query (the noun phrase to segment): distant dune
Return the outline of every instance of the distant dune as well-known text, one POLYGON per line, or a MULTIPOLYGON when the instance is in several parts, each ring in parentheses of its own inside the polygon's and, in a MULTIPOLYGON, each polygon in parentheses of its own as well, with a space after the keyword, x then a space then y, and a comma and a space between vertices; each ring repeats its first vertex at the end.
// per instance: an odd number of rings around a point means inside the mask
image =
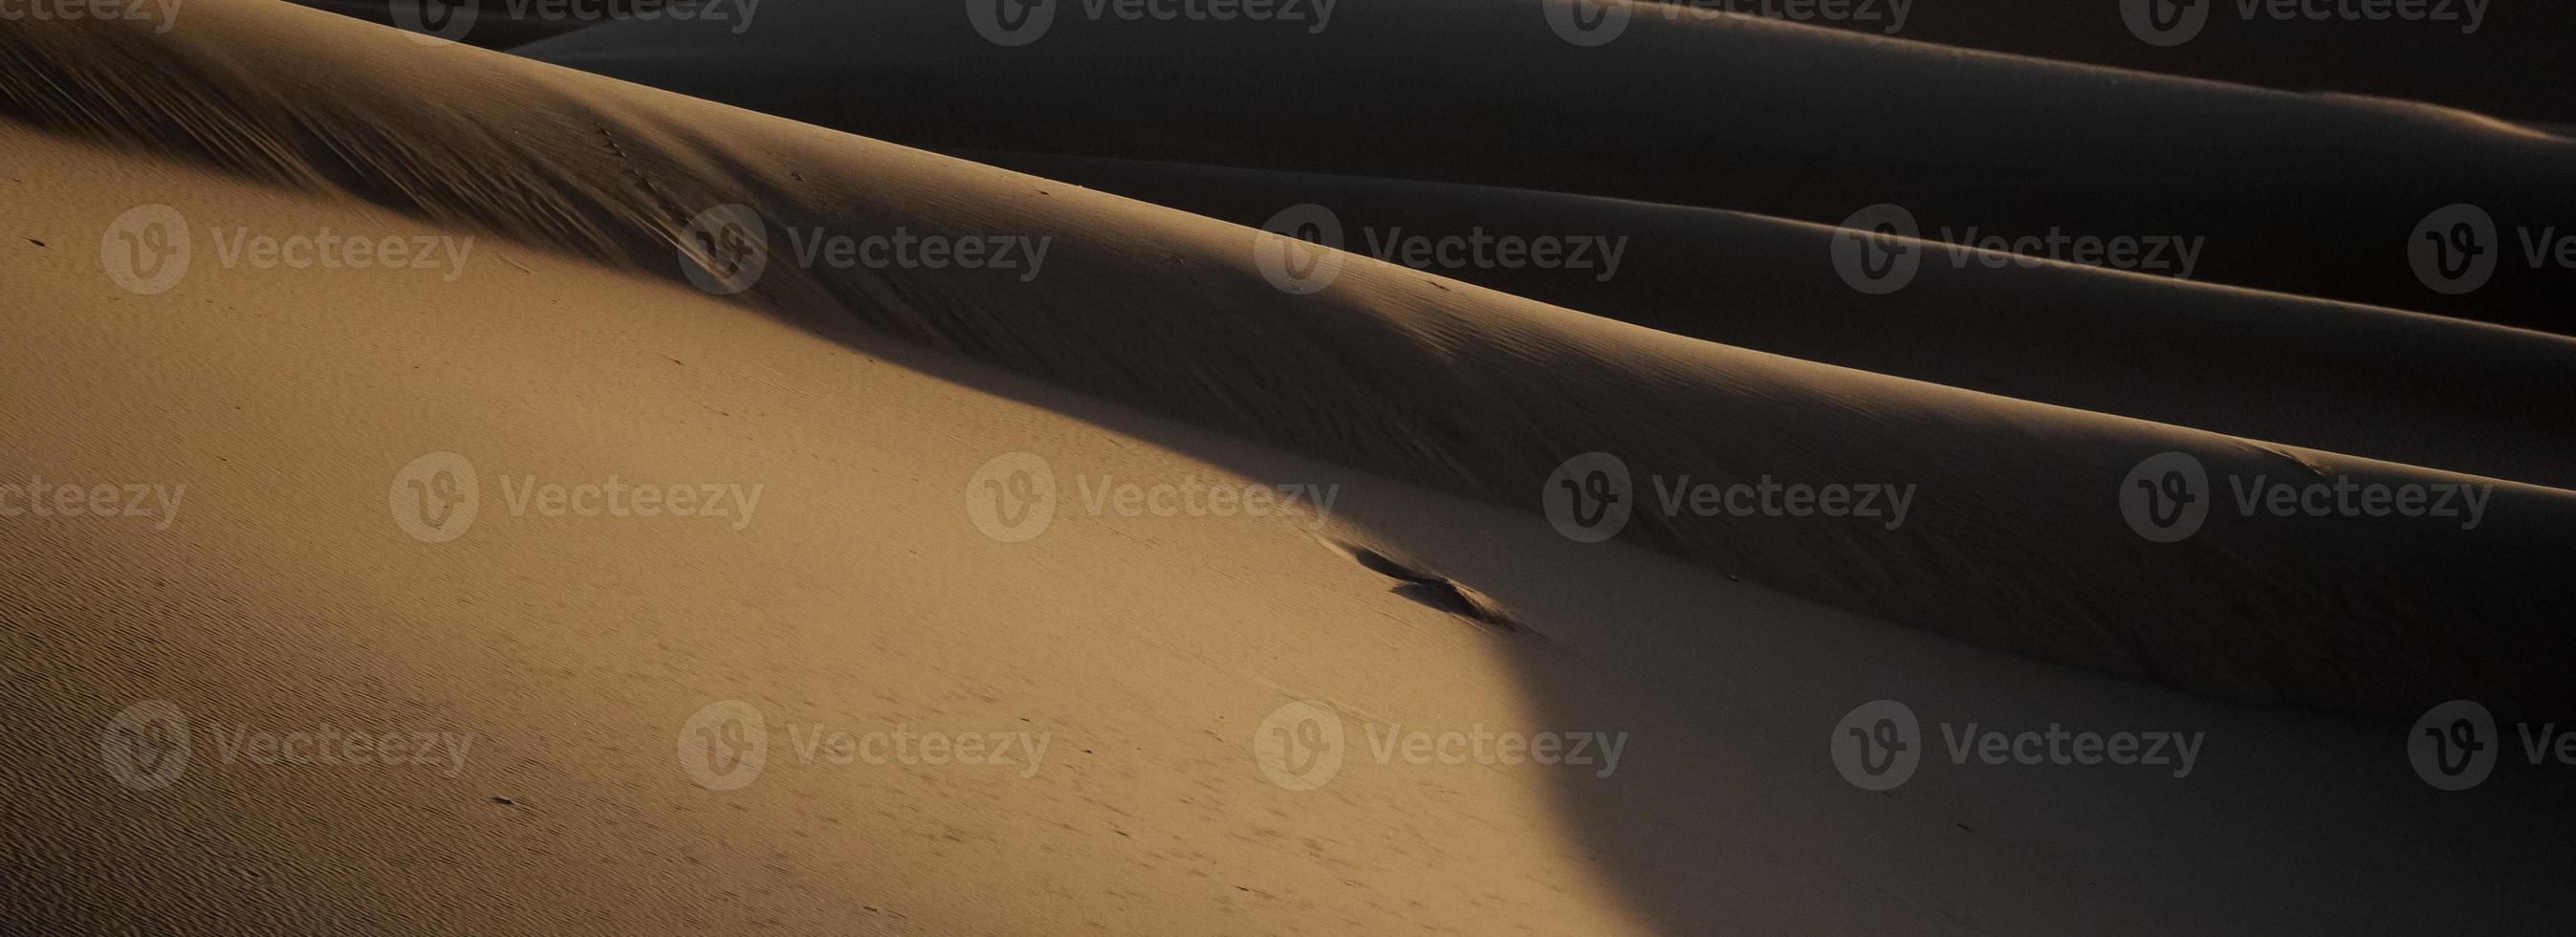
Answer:
MULTIPOLYGON (((2332 92, 2408 99, 2528 121, 2576 120, 2576 95, 2547 64, 2576 36, 2576 12, 2557 4, 2453 0, 2412 5, 2412 16, 2399 16, 2394 6, 2370 19, 2372 7, 2349 5, 2123 0, 2094 3, 2031 4, 2009 0, 1858 0, 1837 4, 1800 4, 1774 0, 1658 0, 1634 7, 1629 20, 1737 15, 1886 38, 2303 92, 2332 92), (2131 23, 2130 9, 2160 14, 2131 23)), ((479 0, 475 25, 462 39, 484 47, 506 48, 602 22, 601 12, 657 10, 660 0, 556 4, 479 0)), ((395 10, 404 10, 412 25, 443 23, 435 14, 418 19, 421 0, 292 0, 374 22, 398 25, 395 10)), ((932 12, 970 9, 962 3, 924 5, 932 12)))
POLYGON ((1907 282, 1884 295, 1859 292, 1833 263, 1835 228, 1730 212, 1478 186, 1031 154, 973 153, 986 162, 1257 227, 1298 205, 1321 205, 1339 222, 1341 246, 1506 292, 1665 331, 1782 355, 2023 399, 2349 454, 2576 489, 2576 451, 2530 426, 2576 423, 2576 340, 2438 317, 2115 271, 2027 261, 2007 254, 1920 241, 1907 247, 1923 258, 1907 282), (1557 266, 1505 265, 1455 249, 1444 259, 1433 247, 1481 235, 1495 243, 1592 240, 1606 245, 1557 266))
POLYGON ((909 145, 946 151, 1009 150, 1460 182, 1727 209, 1833 225, 1876 203, 1905 206, 1923 237, 2087 235, 2206 238, 2196 279, 2562 332, 2576 330, 2562 297, 2576 291, 2576 269, 2527 263, 2514 235, 2567 235, 2576 212, 2576 142, 2472 114, 2389 100, 2299 94, 1902 42, 1743 17, 1632 17, 1615 42, 1586 48, 1565 41, 1529 0, 1454 0, 1337 6, 1328 23, 1128 21, 1062 13, 1033 41, 1009 48, 985 39, 955 6, 771 1, 750 25, 664 20, 609 23, 516 49, 526 56, 909 145), (2500 227, 2497 270, 2479 290, 2452 297, 2427 288, 2404 262, 2409 241, 2431 212, 2458 202, 2485 206, 2500 227))
POLYGON ((2547 932, 2576 819, 2559 766, 2509 765, 2473 792, 2436 790, 2406 756, 2415 718, 2452 699, 2553 726, 2576 704, 2563 606, 2576 548, 2567 338, 2423 313, 2537 319, 2557 281, 2535 272, 2445 306, 2399 288, 2412 204, 2469 198, 2543 214, 2569 207, 2567 141, 2453 111, 2118 73, 1750 22, 1636 23, 1616 45, 1578 50, 1519 2, 1346 6, 1312 49, 1236 27, 1106 32, 1067 17, 1041 42, 1004 51, 941 6, 768 4, 740 45, 642 22, 590 26, 530 50, 605 76, 272 1, 190 0, 179 26, 0 18, 0 268, 16 308, 0 320, 0 567, 0 692, 18 754, 0 763, 0 919, 41 932, 2047 934, 2547 932), (1951 265, 1939 244, 1834 231, 1853 208, 1895 199, 1938 224, 2207 227, 2207 283, 2083 268, 1951 265), (1408 267, 1371 257, 1370 234, 1491 220, 1496 231, 1630 236, 1620 275, 1408 267), (306 730, 455 740, 439 770, 267 758, 243 739, 306 730), (2059 738, 2062 727, 2190 742, 2178 762, 1981 764, 1970 739, 2059 738), (1692 486, 1779 486, 1901 488, 1894 517, 1696 510, 1692 486), (2269 512, 2265 493, 2406 489, 2474 497, 2473 518, 2269 512), (453 265, 326 268, 241 252, 249 235, 436 245, 453 265), (1029 265, 830 260, 830 236, 1008 242, 1029 265), (1009 739, 1018 761, 834 758, 828 735, 1009 739), (1876 786, 1841 764, 1841 740, 1901 701, 1918 765, 1876 786), (29 515, 30 490, 170 493, 162 517, 29 515), (1414 753, 1411 739, 1598 739, 1585 762, 1414 753), (1277 513, 1117 510, 1136 487, 1279 497, 1277 513), (655 514, 552 510, 536 482, 657 491, 655 514), (1835 272, 1844 245, 1922 259, 1903 288, 1870 294, 1835 272), (1343 251, 1247 227, 1311 201, 1346 225, 1343 251), (662 488, 736 505, 733 515, 674 514, 662 488))

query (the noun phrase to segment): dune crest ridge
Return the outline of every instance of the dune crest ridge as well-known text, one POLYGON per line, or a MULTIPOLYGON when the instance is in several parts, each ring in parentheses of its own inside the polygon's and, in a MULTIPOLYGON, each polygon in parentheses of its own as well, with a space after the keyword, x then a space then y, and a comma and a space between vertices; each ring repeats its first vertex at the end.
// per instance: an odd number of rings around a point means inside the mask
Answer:
POLYGON ((353 198, 675 280, 692 218, 719 205, 750 206, 771 230, 771 262, 743 299, 797 322, 855 319, 871 328, 1124 403, 1349 465, 1532 512, 1562 461, 1591 451, 1616 454, 1633 480, 1634 514, 1621 535, 1797 595, 2051 660, 2156 679, 2221 698, 2395 713, 2466 695, 2513 712, 2576 702, 2557 668, 2576 644, 2549 623, 2576 547, 2576 495, 2498 482, 2476 529, 2426 534, 2426 518, 2240 518, 2222 501, 2190 540, 2152 544, 2124 522, 2116 498, 2130 470, 2157 453, 2188 453, 2215 479, 2485 485, 2483 478, 2281 446, 1861 372, 1650 331, 1347 254, 1329 288, 1292 296, 1261 276, 1252 230, 1045 180, 466 47, 424 45, 397 32, 279 3, 191 4, 186 28, 159 35, 132 24, 0 22, 0 108, 19 120, 62 133, 166 152, 299 189, 353 198), (784 247, 786 231, 863 234, 894 230, 1048 238, 1047 266, 1031 281, 990 270, 800 267, 784 247), (1669 513, 1660 494, 1672 483, 1761 481, 1913 485, 1912 514, 1895 526, 1874 520, 1669 513))

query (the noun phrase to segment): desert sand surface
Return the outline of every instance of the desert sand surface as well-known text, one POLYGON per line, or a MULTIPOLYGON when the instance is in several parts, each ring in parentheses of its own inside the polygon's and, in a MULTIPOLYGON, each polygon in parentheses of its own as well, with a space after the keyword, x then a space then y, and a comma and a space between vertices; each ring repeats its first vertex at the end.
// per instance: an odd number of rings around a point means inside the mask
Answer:
MULTIPOLYGON (((2554 922, 2576 765, 2502 763, 2471 791, 2438 790, 2407 756, 2426 706, 2473 698, 2516 725, 2566 723, 2564 592, 2576 514, 2558 429, 2567 340, 2392 304, 2058 267, 1932 271, 1884 301, 1919 321, 1871 330, 1865 303, 1717 268, 1694 315, 1685 239, 1830 277, 1831 231, 1791 212, 1599 191, 1641 147, 1521 191, 1509 175, 1374 179, 1106 161, 1098 145, 988 156, 1037 176, 859 134, 282 3, 206 0, 177 26, 0 19, 0 274, 13 287, 1 342, 0 479, 20 509, 0 519, 0 682, 18 757, 0 760, 0 915, 34 932, 527 933, 2543 933, 2554 922), (1612 225, 1639 238, 1633 278, 1581 286, 1418 269, 1257 231, 1261 203, 1328 197, 1376 224, 1612 225), (2210 515, 2179 542, 2144 538, 2119 506, 2137 468, 2175 453, 2216 477, 2482 491, 2476 526, 2419 517, 2210 515), (1903 482, 1909 520, 1649 511, 1661 479, 1903 482), (2031 765, 1950 758, 1951 732, 2043 730, 2174 735, 2173 763, 2031 765), (1045 244, 1043 268, 814 263, 797 245, 826 231, 1045 244), (1621 459, 1635 514, 1586 543, 1546 499, 1587 453, 1621 459), (1921 763, 1874 790, 1837 759, 1879 701, 1902 701, 1921 763), (1115 486, 1289 498, 1278 511, 1123 508, 1115 486), (1494 738, 1592 741, 1583 760, 1495 754, 1494 738), (334 762, 310 757, 322 733, 381 739, 334 762), (100 485, 133 510, 63 509, 100 485), (329 231, 384 247, 308 250, 329 231)), ((2300 103, 2268 116, 2493 162, 2495 187, 2545 182, 2554 140, 2409 109, 2300 103)), ((1730 41, 1845 44, 1761 23, 1730 41)), ((1138 141, 1101 114, 1096 141, 1138 141)), ((1540 139, 1483 156, 1545 156, 1540 139)))

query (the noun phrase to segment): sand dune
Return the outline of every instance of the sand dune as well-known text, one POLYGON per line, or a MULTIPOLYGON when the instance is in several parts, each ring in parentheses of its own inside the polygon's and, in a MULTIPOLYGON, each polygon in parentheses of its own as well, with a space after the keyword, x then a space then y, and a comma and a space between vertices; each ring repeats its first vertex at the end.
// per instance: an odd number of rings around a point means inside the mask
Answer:
POLYGON ((2011 254, 1923 242, 1907 246, 1923 258, 1903 285, 1880 293, 1861 293, 1834 264, 1835 228, 1751 215, 1522 190, 1175 164, 1007 153, 972 153, 982 161, 1259 228, 1298 205, 1321 205, 1336 219, 1344 248, 1552 304, 1724 344, 2033 401, 2380 459, 2565 488, 2576 487, 2576 465, 2567 446, 2530 426, 2576 423, 2576 344, 2563 337, 2435 317, 2081 266, 2036 263, 2011 254), (1599 244, 1556 264, 1494 262, 1511 237, 1526 244, 1599 244), (1483 264, 1468 246, 1440 253, 1478 235, 1489 240, 1483 264))
MULTIPOLYGON (((2421 101, 2514 118, 2563 120, 2576 113, 2576 99, 2544 64, 2576 33, 2576 14, 2548 4, 2499 5, 2465 0, 2377 12, 2356 5, 2211 4, 2195 19, 2193 3, 2164 3, 2160 18, 2132 20, 2125 10, 2150 6, 2141 0, 2112 4, 1945 3, 1922 7, 1912 0, 1861 0, 1840 4, 1797 4, 1766 0, 1668 0, 1634 8, 1606 42, 1615 42, 1635 18, 1745 16, 1865 35, 2304 92, 2341 92, 2421 101)), ((474 23, 459 38, 485 47, 506 48, 602 22, 612 13, 658 10, 659 0, 554 4, 480 0, 474 23)), ((420 0, 292 0, 379 23, 434 28, 437 16, 399 20, 393 11, 420 9, 420 0)), ((728 16, 743 5, 718 3, 728 16)))
POLYGON ((773 1, 747 29, 668 21, 611 23, 516 49, 522 55, 913 146, 1100 156, 1471 183, 1727 209, 1835 225, 1874 203, 1904 205, 1926 238, 2089 236, 2206 238, 2199 280, 2570 332, 2562 297, 2576 287, 2576 271, 2550 260, 2547 243, 2576 229, 2576 143, 2476 115, 2397 101, 2292 93, 1999 55, 1739 17, 1633 17, 1616 42, 1587 49, 1562 39, 1531 0, 1340 5, 1320 32, 1290 21, 1164 22, 1058 14, 1034 42, 1008 47, 986 40, 952 6, 773 1), (2426 288, 2403 259, 2429 213, 2457 202, 2485 206, 2497 226, 2498 268, 2481 288, 2455 297, 2426 288), (2540 263, 2525 263, 2524 240, 2541 243, 2540 263))
POLYGON ((1529 507, 1567 458, 1598 450, 1622 459, 1641 498, 1657 479, 1888 481, 1920 486, 1910 525, 1638 510, 1624 534, 1787 592, 2061 662, 2143 675, 2227 697, 2396 713, 2469 693, 2520 708, 2567 698, 2550 662, 2567 638, 2539 625, 2576 497, 2560 490, 2501 483, 2472 536, 2422 537, 2427 518, 2278 518, 2222 512, 2185 544, 2142 540, 2113 508, 2130 472, 2158 452, 2189 452, 2215 478, 2254 480, 2350 475, 2359 484, 2476 485, 2475 479, 1876 376, 1635 328, 1346 254, 1331 286, 1311 295, 1288 294, 1262 278, 1253 231, 1029 177, 459 47, 425 48, 387 32, 350 35, 341 50, 317 39, 349 32, 328 16, 224 7, 187 34, 18 28, 28 70, 74 81, 0 86, 13 111, 50 125, 133 138, 287 184, 344 191, 417 214, 673 277, 692 216, 716 205, 750 205, 774 231, 1005 232, 1055 243, 1041 280, 999 270, 803 266, 779 256, 743 295, 804 323, 850 322, 1226 432, 1495 503, 1529 507), (446 102, 531 99, 505 122, 446 102), (232 22, 280 36, 258 49, 217 42, 232 22), (2018 571, 2008 580, 1959 575, 1968 559, 2018 571), (401 90, 435 73, 441 98, 401 90))
MULTIPOLYGON (((1962 331, 2020 329, 2116 381, 2098 389, 2004 352, 1945 364, 1847 299, 1785 324, 1594 288, 1584 295, 1664 331, 1348 253, 1319 252, 1215 218, 279 3, 190 3, 186 28, 0 19, 0 206, 15 313, 0 320, 0 478, 169 490, 166 517, 0 517, 0 676, 22 757, 0 760, 0 912, 43 931, 1039 933, 2014 933, 2545 932, 2573 813, 2552 766, 2503 766, 2475 792, 2434 791, 2400 752, 2425 705, 2476 697, 2510 720, 2567 711, 2557 585, 2576 554, 2576 492, 2469 471, 2561 480, 2543 433, 2561 340, 2398 312, 2088 271, 1926 272, 1903 302, 1962 331), (2178 452, 2214 479, 2481 489, 2480 519, 2240 516, 2219 501, 2195 536, 2151 543, 2119 506, 2142 462, 2178 452), (2190 766, 1993 768, 1939 754, 1955 728, 2034 733, 2057 724, 2204 738, 2190 766), (1906 520, 1664 513, 1658 487, 1678 479, 1905 485, 1906 520), (1623 765, 1398 759, 1378 738, 1398 733, 1616 736, 1623 765), (1883 792, 1844 782, 1834 740, 1871 700, 1904 700, 1924 718, 1920 773, 1883 792), (320 726, 458 741, 439 765, 264 764, 240 739, 320 726), (826 233, 1043 243, 1042 267, 814 262, 802 248, 826 233), (1334 492, 1323 513, 1177 517, 1097 508, 1091 484, 1334 492), (2097 350, 2041 302, 2100 303, 2239 351, 2172 364, 2097 350), (807 745, 819 729, 1022 740, 1023 763, 837 760, 807 745), (718 489, 731 514, 567 514, 517 484, 610 481, 718 489), (1570 456, 1621 458, 1633 516, 1600 543, 1547 519, 1570 456), (2519 427, 2455 386, 2332 420, 2332 397, 2404 378, 2408 347, 2495 382, 2495 404, 2543 407, 2519 427), (455 262, 331 270, 258 255, 242 235, 361 234, 455 262), (1034 457, 1062 483, 1037 531, 979 516, 978 486, 1034 457), (450 454, 485 488, 464 530, 430 519, 421 461, 450 454), (1318 776, 1263 752, 1277 729, 1328 725, 1348 733, 1347 762, 1318 776), (139 266, 153 205, 201 240, 169 283, 139 266), (170 738, 118 735, 142 700, 170 701, 195 735, 169 778, 170 738), (724 706, 762 714, 762 758, 716 767, 724 706), (2252 357, 2347 372, 2262 383, 2252 357), (2298 416, 2239 415, 2232 394, 2261 394, 2298 416)), ((1813 223, 1547 194, 1147 167, 1137 185, 1242 185, 1236 199, 1327 185, 1366 217, 1429 225, 1490 200, 1539 222, 1604 218, 1770 257, 1823 249, 1813 223)), ((2428 122, 2390 140, 2490 143, 2500 165, 2556 145, 2428 122)), ((1815 286, 1718 272, 1712 283, 1787 302, 1815 286)), ((1686 258, 1645 251, 1644 283, 1680 283, 1686 258)))
POLYGON ((2388 753, 2399 722, 2228 706, 1989 651, 1796 601, 1626 545, 1570 543, 1527 516, 1191 428, 850 330, 819 336, 675 284, 613 274, 557 253, 481 241, 462 278, 380 271, 401 290, 351 293, 346 277, 204 265, 155 298, 121 291, 83 244, 132 199, 159 198, 203 223, 454 236, 335 197, 304 197, 12 130, 0 270, 22 288, 1 342, 0 471, 188 484, 176 523, 11 518, 0 582, 0 666, 19 757, 0 759, 0 909, 37 932, 1388 933, 1440 928, 1470 933, 2269 933, 2309 924, 2354 933, 2540 928, 2565 818, 2563 791, 2545 771, 2500 771, 2468 800, 2429 790, 2388 753), (999 544, 966 523, 959 494, 982 461, 1011 450, 1042 452, 1065 475, 1346 484, 1330 531, 1379 541, 1490 590, 1545 636, 1501 637, 1392 591, 1393 581, 1314 543, 1305 520, 1099 516, 1066 507, 1036 542, 999 544), (1926 766, 1893 797, 1847 788, 1821 754, 1837 717, 1860 701, 1894 696, 1932 717, 2206 731, 2197 768, 2082 774, 1926 766), (493 478, 682 479, 765 485, 754 521, 513 515, 495 492, 459 540, 421 543, 386 514, 386 488, 410 459, 455 450, 493 478), (1624 732, 1620 766, 1377 764, 1363 733, 1367 731, 1624 732), (227 732, 324 727, 470 738, 462 766, 263 765, 226 752, 227 732), (1048 733, 1037 768, 806 760, 792 731, 889 732, 1048 733), (1267 781, 1253 748, 1265 717, 1302 698, 1342 711, 1354 753, 1323 788, 1293 791, 1267 781), (147 697, 186 708, 194 754, 170 788, 133 791, 100 766, 100 726, 147 697), (695 711, 730 698, 770 720, 767 763, 739 790, 703 788, 672 755, 695 711))

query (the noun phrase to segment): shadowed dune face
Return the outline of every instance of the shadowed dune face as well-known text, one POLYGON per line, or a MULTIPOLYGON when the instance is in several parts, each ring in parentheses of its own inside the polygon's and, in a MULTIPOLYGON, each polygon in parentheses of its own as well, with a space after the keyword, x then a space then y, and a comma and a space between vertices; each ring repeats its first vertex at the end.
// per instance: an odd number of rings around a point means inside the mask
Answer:
POLYGON ((1725 344, 1994 394, 2299 446, 2563 488, 2576 487, 2576 454, 2554 437, 2522 431, 2535 422, 2576 424, 2576 341, 2442 318, 2067 265, 1922 241, 1897 246, 1918 259, 1906 281, 1892 289, 1863 291, 1836 259, 1853 239, 1827 227, 1735 213, 1520 190, 1165 163, 981 152, 970 158, 1251 226, 1282 231, 1303 213, 1328 219, 1340 248, 1572 309, 1725 344), (1529 259, 1506 263, 1512 238, 1529 259), (1561 262, 1541 263, 1537 250, 1558 249, 1561 262))
MULTIPOLYGON (((966 23, 864 35, 789 16, 863 72, 898 60, 953 104, 1076 61, 1101 81, 1017 91, 1040 132, 961 114, 959 139, 1063 135, 1062 151, 977 152, 1036 176, 283 4, 194 0, 182 29, 0 18, 0 275, 18 308, 0 326, 0 470, 0 600, 0 697, 20 752, 0 764, 0 921, 41 932, 1528 933, 2548 933, 2576 814, 2552 740, 2575 705, 2561 595, 2576 549, 2576 498, 2553 440, 2569 354, 2558 336, 2296 295, 2064 267, 1927 267, 1896 292, 1854 290, 1819 253, 1941 249, 1910 239, 1853 240, 1795 214, 1612 199, 1617 188, 1832 201, 1863 177, 1976 202, 2145 184, 2122 175, 2184 150, 2203 168, 2248 165, 2229 133, 2323 162, 2451 149, 2546 210, 2557 142, 2445 112, 2277 95, 1731 22, 1639 28, 1608 49, 1664 50, 1591 72, 1460 2, 1338 14, 1397 28, 1414 58, 1289 55, 1255 33, 1144 31, 1197 88, 1147 80, 1069 17, 1011 70, 949 75, 966 23), (1289 198, 1333 203, 1354 229, 1584 228, 1636 238, 1619 277, 1403 264, 1252 229, 1289 198), (1586 136, 1562 105, 1644 76, 1706 76, 1676 50, 1723 51, 1776 90, 1693 118, 1636 95, 1624 117, 1694 137, 1586 136), (2477 499, 2473 518, 2264 509, 2264 492, 2429 491, 2477 499), (1884 491, 1896 513, 1708 509, 1694 492, 1778 485, 1884 491), (1451 171, 1380 179, 1059 155, 1228 151, 1278 141, 1280 165, 1451 171), (2036 116, 2060 136, 2000 144, 2058 160, 1913 179, 1974 147, 1941 130, 2014 128, 2036 116), (158 517, 26 513, 37 483, 167 494, 158 517), (264 250, 338 234, 442 260, 335 269, 264 250), (307 758, 323 730, 421 738, 419 760, 307 758), (1760 169, 1716 174, 1690 148, 1751 160, 1734 116, 1783 119, 1760 169), (1797 62, 1861 70, 1911 101, 1864 108, 1797 62), (1522 115, 1475 95, 1499 49, 1505 88, 1553 87, 1522 115), (1286 75, 1302 134, 1237 106, 1286 75), (1227 513, 1156 509, 1215 489, 1288 508, 1227 513), (837 259, 836 235, 950 252, 837 259), (1929 81, 1947 75, 1989 98, 1983 124, 1929 81), (959 761, 966 740, 1011 739, 1011 760, 959 761), (1840 132, 1859 148, 1785 184, 1840 132), (1152 110, 1178 100, 1208 122, 1176 131, 1152 110), (1126 82, 1145 94, 1133 121, 1102 101, 1126 82), (1014 262, 960 262, 964 243, 1007 246, 1014 262), (1585 760, 1536 758, 1541 740, 1583 745, 1585 760), (2092 156, 2133 131, 2159 148, 2092 156), (1317 90, 1410 87, 1336 102, 1317 90)), ((849 85, 782 78, 753 44, 726 52, 784 97, 855 108, 849 85)), ((2250 212, 2324 204, 2322 182, 2250 212)), ((713 52, 665 55, 711 76, 713 52)))
POLYGON ((1472 183, 1725 209, 1833 225, 1879 203, 1901 206, 1922 237, 1953 241, 2073 235, 2201 239, 2195 279, 2566 332, 2576 271, 2550 260, 2548 232, 2576 213, 2576 151, 2567 140, 2467 114, 2392 101, 2296 94, 1897 42, 1742 17, 1632 17, 1615 42, 1586 48, 1567 41, 1529 0, 1341 5, 1320 30, 1274 21, 1131 20, 1062 13, 1024 45, 995 44, 953 5, 861 5, 773 0, 748 27, 669 21, 615 23, 516 49, 526 56, 909 145, 945 150, 1008 150, 1472 183), (2436 210, 2465 202, 2491 213, 2496 251, 2524 258, 2507 232, 2542 241, 2537 263, 2501 262, 2480 288, 2457 296, 2430 289, 2405 261, 2412 240, 2436 210))

